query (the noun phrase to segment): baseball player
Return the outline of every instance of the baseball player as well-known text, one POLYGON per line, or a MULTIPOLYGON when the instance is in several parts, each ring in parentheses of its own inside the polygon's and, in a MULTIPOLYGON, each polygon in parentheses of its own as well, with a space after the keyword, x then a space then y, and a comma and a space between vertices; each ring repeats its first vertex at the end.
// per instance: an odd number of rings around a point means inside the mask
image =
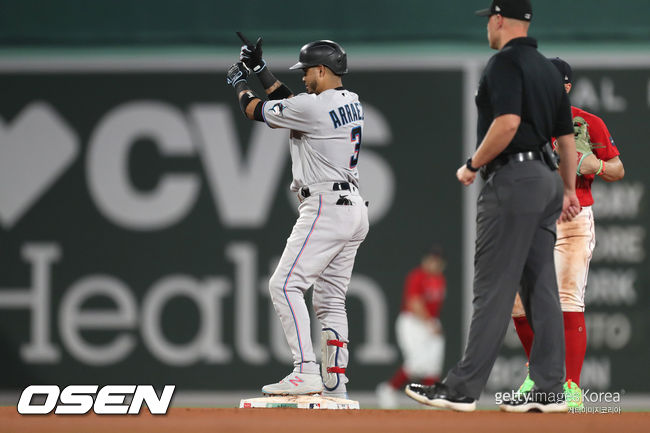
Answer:
POLYGON ((409 273, 406 279, 401 310, 396 322, 396 337, 403 356, 404 362, 387 383, 382 383, 376 388, 379 406, 386 409, 396 407, 397 391, 403 392, 406 383, 417 380, 426 385, 433 385, 439 378, 443 368, 445 340, 439 317, 446 290, 446 281, 443 271, 446 265, 440 247, 433 247, 422 259, 420 265, 409 273))
POLYGON ((357 250, 369 231, 367 206, 359 192, 359 174, 357 168, 364 124, 364 111, 357 95, 342 86, 342 76, 348 72, 346 53, 339 44, 328 40, 312 41, 301 48, 298 62, 289 69, 303 71, 303 79, 307 92, 294 96, 289 88, 274 77, 262 57, 262 38, 253 44, 240 35, 245 44, 242 48, 239 61, 227 71, 227 82, 235 89, 242 111, 247 118, 266 123, 270 128, 289 128, 293 179, 290 187, 299 197, 299 216, 288 239, 279 263, 269 282, 270 296, 280 320, 293 355, 294 369, 282 381, 262 387, 263 393, 271 395, 297 395, 321 393, 337 397, 347 397, 348 329, 345 300, 357 250), (312 344, 309 315, 303 294, 313 285, 313 308, 322 328, 322 364, 319 369, 312 344), (269 100, 264 101, 254 95, 247 83, 249 70, 253 71, 266 91, 269 100))
MULTIPOLYGON (((577 162, 576 191, 582 210, 571 222, 558 222, 554 257, 561 304, 564 319, 566 380, 564 387, 567 404, 570 408, 582 409, 583 405, 580 385, 580 375, 586 351, 586 334, 584 314, 585 306, 584 299, 589 265, 595 244, 594 219, 591 206, 594 202, 591 192, 591 186, 596 174, 608 182, 618 181, 624 177, 624 168, 619 156, 619 152, 603 120, 592 114, 572 106, 577 154, 577 162)), ((521 300, 517 294, 512 314, 517 333, 528 356, 531 350, 534 333, 526 317, 521 300)), ((568 63, 559 58, 550 59, 563 76, 566 93, 570 92, 572 85, 572 69, 568 63)), ((528 375, 518 391, 525 393, 535 385, 528 375)))

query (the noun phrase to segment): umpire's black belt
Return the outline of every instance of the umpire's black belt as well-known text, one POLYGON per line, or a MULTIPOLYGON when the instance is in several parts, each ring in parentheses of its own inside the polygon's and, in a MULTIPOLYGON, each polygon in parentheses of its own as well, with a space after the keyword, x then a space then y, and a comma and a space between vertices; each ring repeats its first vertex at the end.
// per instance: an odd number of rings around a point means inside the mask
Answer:
POLYGON ((521 162, 537 160, 543 160, 543 154, 539 151, 528 151, 526 152, 522 152, 504 155, 500 155, 483 167, 482 166, 481 174, 484 179, 487 179, 490 175, 504 166, 512 162, 521 162))
MULTIPOLYGON (((334 182, 323 185, 326 188, 315 188, 315 191, 310 191, 310 188, 307 186, 300 188, 299 193, 303 198, 311 197, 312 193, 316 193, 321 192, 325 190, 330 191, 341 191, 345 190, 350 191, 351 187, 349 182, 334 182)), ((323 184, 318 184, 321 186, 323 184)))

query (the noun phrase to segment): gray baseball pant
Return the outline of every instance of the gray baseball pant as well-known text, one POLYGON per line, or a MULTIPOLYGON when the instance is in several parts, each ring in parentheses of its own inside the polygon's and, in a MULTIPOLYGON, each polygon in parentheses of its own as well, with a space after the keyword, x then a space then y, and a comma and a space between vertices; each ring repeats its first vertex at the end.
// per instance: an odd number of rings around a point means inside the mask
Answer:
POLYGON ((450 371, 444 381, 451 389, 466 396, 478 399, 487 381, 506 333, 515 296, 519 289, 527 316, 535 334, 529 362, 530 376, 540 391, 561 393, 564 375, 564 338, 563 321, 556 280, 553 253, 556 236, 556 222, 561 212, 563 197, 563 184, 557 172, 551 171, 543 161, 511 162, 491 175, 478 198, 477 231, 475 262, 473 312, 468 339, 463 358, 450 371))

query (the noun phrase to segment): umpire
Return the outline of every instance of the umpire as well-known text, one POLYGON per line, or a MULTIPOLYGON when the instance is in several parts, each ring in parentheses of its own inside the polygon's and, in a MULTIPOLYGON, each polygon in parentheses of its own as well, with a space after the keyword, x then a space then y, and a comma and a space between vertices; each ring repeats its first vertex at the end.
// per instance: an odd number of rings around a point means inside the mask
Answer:
POLYGON ((537 51, 537 42, 527 35, 532 15, 530 0, 494 0, 489 9, 477 11, 476 15, 488 17, 487 32, 490 47, 499 51, 489 61, 481 78, 476 99, 478 111, 478 148, 455 175, 465 187, 473 182, 480 167, 486 183, 478 198, 473 310, 467 346, 462 360, 452 368, 443 382, 430 387, 416 384, 407 385, 406 394, 423 404, 462 411, 472 411, 487 381, 506 332, 515 295, 519 291, 535 334, 530 360, 530 376, 537 388, 526 395, 519 395, 500 406, 502 410, 520 412, 536 409, 545 412, 567 412, 563 396, 564 360, 563 322, 558 294, 553 257, 557 219, 570 220, 581 210, 575 192, 576 153, 570 105, 560 74, 550 61, 537 51), (561 161, 559 177, 555 170, 557 166, 549 145, 552 136, 557 138, 561 161))

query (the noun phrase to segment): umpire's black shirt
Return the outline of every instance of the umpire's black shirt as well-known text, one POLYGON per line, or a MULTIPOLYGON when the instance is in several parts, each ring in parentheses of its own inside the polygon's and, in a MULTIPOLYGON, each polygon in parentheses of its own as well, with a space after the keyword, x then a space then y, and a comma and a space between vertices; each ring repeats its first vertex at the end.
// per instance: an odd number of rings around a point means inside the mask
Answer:
POLYGON ((572 115, 569 100, 563 85, 561 75, 553 64, 537 51, 537 43, 535 39, 527 37, 519 37, 511 40, 496 54, 490 59, 482 75, 476 99, 478 109, 477 146, 481 143, 495 117, 507 114, 515 114, 521 116, 521 123, 512 141, 502 153, 502 155, 540 149, 545 142, 550 142, 551 138, 573 133, 572 115))

